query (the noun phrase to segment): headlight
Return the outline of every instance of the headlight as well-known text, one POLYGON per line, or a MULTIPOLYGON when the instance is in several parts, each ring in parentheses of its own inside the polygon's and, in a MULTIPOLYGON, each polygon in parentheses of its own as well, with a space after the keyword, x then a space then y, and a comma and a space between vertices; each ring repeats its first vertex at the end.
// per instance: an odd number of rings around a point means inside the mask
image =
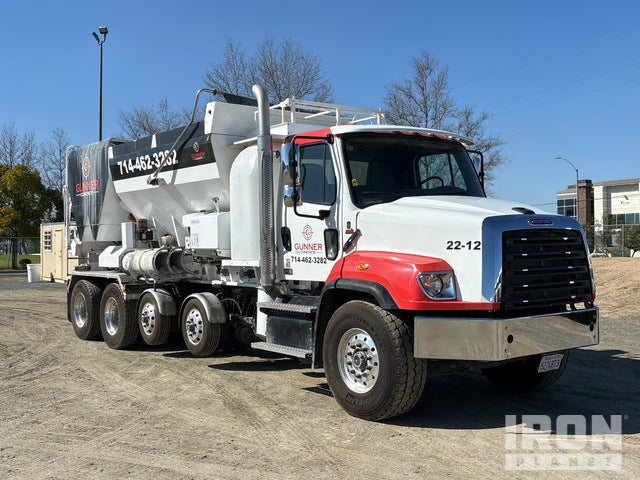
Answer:
POLYGON ((449 271, 443 272, 427 272, 419 274, 417 278, 424 293, 430 298, 436 300, 446 300, 455 299, 456 296, 453 272, 449 271))

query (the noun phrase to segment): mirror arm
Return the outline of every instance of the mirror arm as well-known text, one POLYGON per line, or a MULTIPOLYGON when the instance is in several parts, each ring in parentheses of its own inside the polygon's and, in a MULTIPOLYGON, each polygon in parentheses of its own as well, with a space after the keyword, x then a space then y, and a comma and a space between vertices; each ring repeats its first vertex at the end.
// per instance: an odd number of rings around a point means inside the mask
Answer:
MULTIPOLYGON (((307 218, 311 218, 323 220, 329 216, 330 214, 330 210, 319 210, 319 211, 318 215, 311 215, 305 214, 298 212, 297 207, 297 201, 294 201, 293 208, 294 212, 297 216, 307 218)), ((296 190, 294 189, 293 195, 296 196, 296 190)))
POLYGON ((472 153, 478 155, 480 158, 480 168, 478 172, 477 170, 477 175, 480 181, 482 189, 484 190, 485 185, 484 178, 485 180, 484 163, 484 157, 482 152, 477 150, 467 150, 468 153, 472 153))

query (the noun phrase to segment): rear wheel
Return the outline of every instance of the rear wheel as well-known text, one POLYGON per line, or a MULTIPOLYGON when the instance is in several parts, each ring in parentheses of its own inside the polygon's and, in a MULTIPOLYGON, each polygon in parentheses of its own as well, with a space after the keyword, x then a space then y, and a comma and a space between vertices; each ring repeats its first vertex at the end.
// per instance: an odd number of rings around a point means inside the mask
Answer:
POLYGON ((74 286, 70 300, 70 316, 75 334, 81 339, 86 340, 96 339, 100 334, 100 303, 102 291, 98 286, 85 280, 79 280, 74 286))
POLYGON ((139 331, 135 313, 135 305, 131 302, 126 302, 122 291, 118 284, 110 283, 104 290, 100 305, 100 326, 105 343, 111 348, 116 349, 124 349, 133 346, 136 342, 139 336, 139 331))
POLYGON ((558 368, 554 370, 539 373, 538 368, 542 355, 536 355, 522 358, 512 362, 494 367, 482 370, 483 374, 493 383, 502 389, 514 391, 529 391, 542 389, 555 383, 560 377, 564 371, 568 362, 569 355, 569 351, 562 351, 563 357, 558 368))
POLYGON ((219 344, 221 333, 221 327, 219 323, 210 323, 206 310, 199 299, 193 298, 188 301, 184 307, 181 319, 182 332, 184 341, 188 349, 194 356, 201 357, 210 355, 215 351, 219 344))
POLYGON ((323 357, 327 381, 338 403, 351 415, 368 420, 380 420, 400 415, 414 407, 422 395, 426 381, 426 362, 413 356, 412 334, 407 324, 391 313, 364 301, 351 301, 340 307, 331 317, 324 336, 323 357))
POLYGON ((158 303, 152 293, 147 292, 141 298, 139 302, 137 318, 140 332, 142 338, 146 344, 151 346, 164 344, 169 337, 173 316, 160 314, 158 303))

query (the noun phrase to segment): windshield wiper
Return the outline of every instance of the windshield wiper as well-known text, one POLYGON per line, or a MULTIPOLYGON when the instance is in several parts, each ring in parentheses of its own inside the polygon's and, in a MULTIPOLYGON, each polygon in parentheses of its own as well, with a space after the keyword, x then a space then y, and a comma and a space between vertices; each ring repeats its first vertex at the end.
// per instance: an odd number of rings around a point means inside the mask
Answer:
POLYGON ((384 203, 389 203, 405 196, 400 194, 391 192, 375 191, 367 191, 360 195, 359 203, 364 207, 384 203), (384 198, 376 197, 369 197, 370 194, 377 195, 384 195, 384 198))

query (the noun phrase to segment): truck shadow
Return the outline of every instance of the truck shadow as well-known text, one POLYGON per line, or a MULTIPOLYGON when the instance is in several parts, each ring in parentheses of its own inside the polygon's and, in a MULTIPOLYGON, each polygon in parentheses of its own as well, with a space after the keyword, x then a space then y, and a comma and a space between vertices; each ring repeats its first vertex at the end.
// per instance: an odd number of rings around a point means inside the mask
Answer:
MULTIPOLYGON (((637 408, 640 395, 640 358, 633 358, 623 350, 601 350, 579 349, 573 351, 566 371, 556 383, 544 390, 535 392, 517 393, 501 390, 488 381, 481 372, 463 372, 429 377, 424 394, 414 409, 404 415, 384 422, 396 426, 465 430, 486 429, 505 427, 505 415, 515 415, 520 423, 523 415, 545 415, 554 420, 561 415, 581 415, 590 418, 595 415, 601 415, 609 422, 611 415, 622 415, 622 429, 624 434, 640 433, 640 413, 637 408)), ((269 353, 239 348, 228 347, 216 352, 211 358, 216 362, 209 364, 209 368, 222 371, 271 372, 296 370, 318 383, 304 388, 307 392, 331 396, 323 370, 311 370, 309 365, 296 359, 269 353)), ((164 351, 163 356, 175 358, 194 357, 178 342, 163 347, 147 349, 164 351)))
MULTIPOLYGON (((209 357, 216 362, 207 366, 212 369, 224 371, 233 371, 256 372, 279 371, 305 369, 309 369, 309 364, 301 362, 297 359, 269 353, 270 352, 256 352, 245 348, 229 347, 222 347, 209 357)), ((164 351, 163 356, 170 358, 187 358, 196 359, 184 346, 179 350, 164 351)), ((152 347, 145 350, 150 351, 158 350, 152 347)))
POLYGON ((625 434, 640 433, 640 413, 637 408, 640 395, 640 358, 629 358, 626 352, 618 350, 574 350, 564 375, 552 386, 539 392, 518 393, 506 392, 495 387, 479 372, 467 372, 438 376, 428 379, 424 394, 414 410, 386 423, 401 426, 466 430, 505 427, 505 415, 516 415, 519 423, 524 415, 547 415, 554 421, 560 415, 582 415, 589 419, 594 415, 602 415, 609 422, 611 415, 622 415, 622 429, 625 434))
MULTIPOLYGON (((252 358, 251 360, 230 361, 223 363, 219 363, 208 365, 212 369, 226 371, 243 371, 247 372, 276 371, 309 369, 309 365, 293 358, 278 356, 270 356, 266 351, 264 355, 261 354, 259 359, 252 358)), ((237 358, 237 354, 230 353, 229 358, 237 358)), ((257 356, 253 352, 252 357, 257 356)))

